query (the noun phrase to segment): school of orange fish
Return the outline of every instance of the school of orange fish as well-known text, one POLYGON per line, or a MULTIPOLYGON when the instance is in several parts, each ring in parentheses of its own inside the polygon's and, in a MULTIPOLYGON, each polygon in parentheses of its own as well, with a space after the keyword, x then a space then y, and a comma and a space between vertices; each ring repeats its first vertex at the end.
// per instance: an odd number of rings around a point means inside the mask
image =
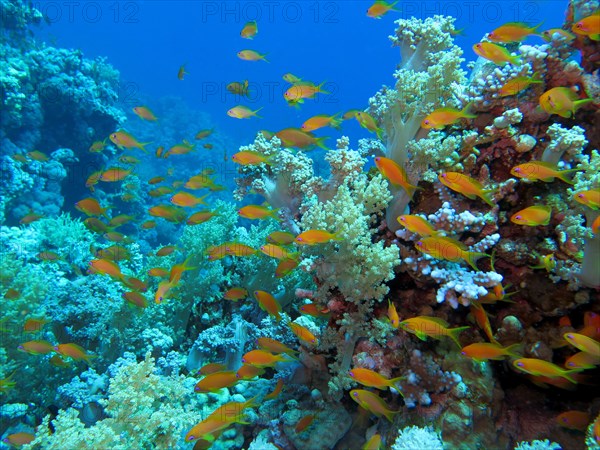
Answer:
MULTIPOLYGON (((394 304, 388 300, 387 319, 394 329, 410 332, 421 340, 451 338, 465 357, 478 361, 510 359, 515 370, 527 374, 537 384, 565 387, 582 379, 581 372, 600 365, 600 315, 592 312, 585 313, 583 329, 563 334, 564 342, 577 350, 562 366, 539 359, 521 357, 522 344, 503 347, 496 339, 483 305, 503 301, 510 302, 510 295, 500 283, 486 295, 470 305, 471 314, 489 341, 462 346, 457 336, 469 326, 453 328, 437 317, 419 316, 401 320, 394 304)), ((130 258, 130 252, 122 244, 131 241, 116 228, 136 220, 127 214, 109 216, 109 210, 91 196, 76 203, 75 208, 86 215, 85 226, 114 244, 102 249, 90 248, 94 258, 89 264, 89 273, 108 276, 125 286, 124 300, 138 308, 150 307, 146 294, 150 283, 122 274, 118 262, 130 258)), ((274 277, 283 278, 298 267, 302 254, 289 246, 321 245, 341 238, 325 230, 311 229, 296 235, 283 230, 271 233, 264 245, 257 249, 238 242, 226 242, 207 248, 206 255, 209 262, 226 257, 248 257, 260 253, 279 260, 274 277)), ((153 188, 149 193, 154 198, 169 196, 169 201, 150 207, 147 214, 178 224, 197 225, 211 220, 219 212, 204 208, 189 214, 193 208, 206 205, 207 194, 200 197, 187 191, 207 189, 212 192, 226 189, 215 182, 214 172, 207 169, 185 181, 180 180, 153 188)), ((222 363, 206 364, 197 371, 202 378, 193 389, 198 393, 214 392, 233 386, 241 380, 252 380, 277 364, 296 361, 299 352, 272 338, 257 339, 258 348, 243 355, 241 369, 232 372, 222 363)), ((571 30, 555 29, 537 33, 537 28, 520 23, 508 23, 488 33, 489 42, 476 43, 473 48, 476 54, 497 64, 519 64, 519 59, 499 44, 518 42, 531 35, 547 38, 556 33, 572 41, 577 35, 600 41, 599 17, 597 13, 576 23, 571 30)), ((456 262, 464 261, 477 271, 477 261, 489 254, 469 251, 460 241, 444 236, 421 216, 406 214, 397 219, 402 226, 420 236, 415 248, 435 258, 456 262)), ((267 138, 278 137, 285 147, 307 150, 316 146, 325 148, 324 140, 311 133, 323 127, 339 128, 342 121, 354 118, 366 129, 381 138, 383 132, 367 112, 352 109, 341 116, 317 115, 306 120, 300 128, 287 128, 275 133, 262 132, 267 138)), ((256 397, 244 402, 228 402, 190 429, 185 438, 189 442, 196 442, 194 449, 208 448, 231 424, 245 424, 244 410, 258 405, 256 397)), ((75 343, 57 344, 42 340, 31 340, 20 345, 18 350, 34 355, 54 354, 49 362, 58 367, 69 364, 69 360, 91 362, 94 356, 75 343)), ((592 99, 580 97, 568 87, 554 87, 539 97, 539 106, 549 114, 571 117, 592 99)), ((195 270, 190 261, 197 255, 189 255, 184 261, 169 268, 154 267, 148 270, 148 275, 159 280, 154 295, 155 304, 169 299, 186 271, 195 270)), ((511 168, 511 176, 532 181, 571 183, 569 175, 577 169, 560 171, 555 165, 539 161, 531 161, 511 168)), ((493 191, 469 176, 455 172, 441 172, 438 180, 450 189, 471 199, 478 198, 494 207, 493 191)), ((140 159, 122 153, 118 160, 129 167, 108 167, 89 176, 85 185, 93 192, 97 184, 123 182, 127 191, 127 179, 140 159)), ((288 73, 282 78, 291 84, 283 96, 288 105, 298 107, 318 94, 328 95, 322 86, 288 73)), ((439 108, 422 120, 421 127, 427 129, 443 129, 462 120, 475 118, 467 104, 463 109, 439 108)), ((420 187, 411 184, 405 170, 393 160, 378 155, 374 160, 377 169, 393 185, 403 188, 411 197, 420 187)), ((374 390, 354 389, 349 392, 349 397, 372 414, 392 420, 395 413, 374 390)), ((352 368, 347 375, 364 387, 401 392, 396 384, 402 377, 389 379, 370 369, 352 368)), ((533 205, 511 215, 510 220, 515 224, 532 227, 549 224, 552 210, 549 206, 533 205)), ((256 290, 251 294, 262 310, 280 322, 282 307, 270 292, 256 290)), ((137 149, 147 153, 146 145, 124 130, 117 130, 107 138, 120 150, 137 149)), ((251 220, 278 219, 278 211, 264 205, 245 205, 238 210, 239 216, 251 220)), ((541 83, 538 74, 509 80, 500 91, 500 96, 515 96, 533 84, 541 83)), ((584 430, 592 420, 588 413, 568 410, 556 418, 565 427, 584 430)), ((299 338, 302 351, 309 351, 318 347, 318 337, 301 325, 289 321, 290 330, 299 338)), ((253 151, 239 151, 230 158, 241 166, 270 165, 270 158, 253 151)), ((154 151, 155 157, 163 159, 195 151, 195 144, 185 141, 166 150, 161 146, 154 151)), ((600 188, 574 193, 574 200, 594 210, 600 209, 600 188)), ((300 306, 298 313, 327 319, 329 310, 313 302, 300 306)), ((367 11, 368 17, 379 18, 393 9, 395 4, 377 0, 367 11)), ((238 119, 258 118, 257 112, 239 104, 226 112, 230 117, 238 119)), ((224 300, 235 302, 251 297, 243 286, 235 286, 223 293, 224 300)), ((249 96, 249 82, 245 80, 227 85, 228 91, 241 97, 249 96)), ((136 106, 132 111, 142 120, 156 123, 158 119, 148 106, 136 106)), ((22 328, 27 332, 40 331, 48 322, 44 317, 26 320, 22 328)), ((34 436, 28 433, 16 433, 5 438, 5 442, 17 446, 30 442, 34 436)), ((238 51, 239 59, 249 61, 267 61, 266 56, 253 50, 238 51)), ((248 22, 240 32, 241 38, 252 39, 258 34, 257 22, 248 22)), ((307 414, 294 426, 297 434, 309 429, 315 417, 307 414)), ((551 270, 555 262, 553 253, 540 258, 539 269, 551 270)), ((363 448, 378 449, 383 445, 379 434, 374 434, 363 448)), ((13 374, 0 381, 0 393, 14 388, 13 374)), ((166 174, 146 181, 149 186, 159 185, 173 174, 170 168, 166 174)), ((37 255, 40 260, 52 261, 61 257, 56 252, 42 251, 37 255)), ((261 400, 275 399, 285 386, 280 378, 275 389, 261 400)), ((108 144, 106 139, 92 143, 89 152, 102 152, 108 144)), ((168 256, 178 249, 171 244, 158 250, 155 256, 168 256)), ((26 155, 33 160, 45 161, 48 157, 37 150, 26 155)), ((194 137, 199 141, 209 138, 213 130, 200 130, 194 137)), ((33 212, 20 221, 26 225, 42 218, 33 212)), ((154 219, 138 224, 143 230, 157 226, 154 219)), ((594 437, 600 445, 600 420, 596 419, 594 437)), ((590 226, 594 234, 600 233, 599 216, 590 226)), ((4 299, 19 297, 18 291, 9 288, 4 299)), ((176 77, 182 81, 188 74, 182 65, 176 77)), ((128 202, 128 193, 121 199, 128 202)))

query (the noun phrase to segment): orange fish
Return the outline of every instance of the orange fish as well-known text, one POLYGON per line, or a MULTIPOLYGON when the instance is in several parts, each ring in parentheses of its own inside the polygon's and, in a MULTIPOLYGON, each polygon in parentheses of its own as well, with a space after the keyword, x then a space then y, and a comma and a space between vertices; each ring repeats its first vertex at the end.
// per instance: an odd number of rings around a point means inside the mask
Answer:
POLYGON ((573 24, 572 29, 574 33, 579 35, 586 36, 592 40, 596 41, 600 41, 600 12, 596 11, 591 15, 573 24))
POLYGON ((229 83, 226 87, 227 91, 235 95, 244 96, 248 96, 249 94, 249 84, 248 80, 244 80, 243 82, 235 82, 229 83))
POLYGON ((148 271, 148 275, 154 277, 165 277, 169 275, 169 271, 165 269, 157 267, 156 268, 152 268, 148 271))
POLYGON ((240 257, 244 257, 251 256, 257 253, 257 250, 247 245, 237 242, 227 242, 226 245, 226 251, 228 255, 240 257))
POLYGON ((279 378, 273 391, 265 396, 263 400, 270 400, 276 398, 280 393, 283 387, 284 383, 282 378, 279 378))
POLYGON ((286 353, 287 354, 292 355, 297 352, 293 350, 284 344, 272 338, 262 337, 257 339, 257 345, 262 349, 270 352, 276 354, 286 353))
POLYGON ((39 162, 45 162, 49 160, 49 157, 43 153, 37 150, 27 152, 27 156, 32 159, 39 162))
POLYGON ((567 174, 573 173, 578 171, 578 169, 574 169, 559 171, 554 164, 540 161, 529 161, 529 162, 515 166, 510 171, 511 175, 522 179, 526 179, 532 181, 539 181, 550 182, 554 181, 554 178, 557 178, 568 184, 572 184, 574 183, 565 176, 567 174))
POLYGON ((318 345, 318 341, 314 334, 309 330, 305 327, 294 322, 290 322, 289 325, 292 332, 303 342, 309 345, 314 346, 318 345))
POLYGON ((200 131, 195 135, 195 139, 198 140, 203 139, 209 136, 213 133, 214 129, 215 128, 211 129, 205 129, 200 131))
POLYGON ((280 220, 277 214, 280 209, 272 209, 265 207, 257 205, 248 205, 243 207, 238 210, 238 215, 245 218, 253 220, 260 219, 264 219, 268 217, 278 220, 280 220))
POLYGON ((240 37, 247 39, 253 39, 254 37, 258 32, 257 22, 255 21, 250 21, 245 24, 240 33, 240 37))
POLYGON ((300 103, 304 103, 304 99, 313 99, 318 93, 323 94, 329 94, 329 92, 322 89, 326 82, 322 82, 321 84, 317 85, 311 82, 299 82, 288 88, 284 93, 284 98, 288 103, 295 104, 300 103))
POLYGON ((101 181, 106 182, 114 182, 121 181, 132 173, 133 169, 128 170, 118 167, 111 167, 103 172, 100 178, 101 181))
POLYGON ((264 374, 265 370, 259 367, 247 364, 243 364, 236 372, 236 377, 242 380, 246 381, 251 380, 256 377, 264 374))
POLYGON ((270 165, 270 159, 275 155, 267 156, 257 152, 251 151, 241 151, 236 153, 232 156, 232 160, 237 163, 244 166, 249 165, 256 165, 263 164, 270 165))
POLYGON ((377 137, 381 140, 383 140, 383 132, 382 128, 378 127, 376 121, 371 115, 366 112, 362 111, 357 111, 354 116, 361 126, 362 127, 372 132, 376 133, 377 137))
POLYGON ((278 231, 274 231, 267 236, 266 240, 270 243, 278 245, 288 245, 293 243, 295 239, 295 235, 289 232, 278 231))
POLYGON ((49 342, 45 340, 32 340, 18 345, 17 350, 34 355, 42 355, 50 353, 55 351, 54 345, 49 342))
POLYGON ((227 249, 227 245, 225 244, 220 244, 222 245, 212 246, 208 247, 205 252, 208 256, 209 261, 210 260, 216 260, 221 259, 228 255, 227 249))
POLYGON ((537 376, 544 376, 552 378, 564 378, 572 383, 576 384, 576 380, 571 375, 580 371, 580 369, 572 370, 566 370, 550 362, 533 358, 521 358, 513 361, 513 366, 520 371, 537 376))
POLYGON ((148 179, 148 184, 152 185, 157 184, 165 180, 165 178, 161 176, 156 176, 158 177, 154 177, 149 180, 148 179))
POLYGON ((383 157, 376 157, 374 160, 376 166, 380 172, 392 185, 401 187, 412 197, 415 191, 420 188, 410 183, 408 176, 404 168, 391 159, 383 157))
POLYGON ((399 12, 399 10, 393 8, 399 1, 392 2, 394 3, 389 3, 383 0, 376 0, 368 9, 366 13, 368 17, 377 19, 381 19, 386 13, 390 11, 394 11, 399 12))
POLYGON ((254 61, 252 62, 263 60, 261 61, 269 62, 266 58, 267 54, 261 54, 255 51, 251 50, 242 50, 237 53, 238 58, 239 58, 246 61, 254 61))
POLYGON ((142 223, 141 226, 144 229, 151 229, 156 227, 156 222, 151 220, 150 220, 142 223))
POLYGON ((193 270, 198 267, 193 267, 188 265, 190 260, 193 256, 188 256, 182 263, 173 265, 170 271, 169 282, 171 284, 174 286, 178 284, 182 276, 183 272, 193 270))
POLYGON ((98 216, 102 215, 108 219, 107 212, 111 207, 102 208, 97 200, 90 197, 80 201, 75 204, 75 208, 89 216, 98 216))
POLYGON ((181 191, 173 195, 170 199, 171 203, 172 203, 178 206, 185 207, 194 207, 200 204, 206 205, 206 202, 203 200, 209 195, 207 194, 201 197, 197 197, 192 194, 185 192, 181 191))
POLYGON ((172 155, 185 155, 195 150, 195 144, 191 144, 185 140, 181 144, 177 144, 171 147, 163 156, 165 159, 172 155))
POLYGON ((133 305, 141 308, 145 308, 149 305, 147 300, 143 295, 138 292, 134 291, 129 291, 131 292, 126 292, 122 294, 122 297, 128 302, 133 305))
POLYGON ((314 317, 329 317, 329 309, 320 306, 314 303, 310 303, 308 304, 304 304, 299 307, 298 310, 301 314, 305 314, 314 317))
POLYGON ((461 349, 461 345, 457 335, 471 327, 466 326, 454 328, 448 328, 449 324, 442 319, 436 317, 422 316, 418 316, 400 322, 400 327, 408 332, 416 335, 419 339, 424 340, 428 337, 439 339, 443 337, 450 337, 457 345, 461 349))
POLYGON ((219 363, 210 363, 205 365, 198 370, 198 374, 206 375, 217 372, 225 371, 226 369, 226 365, 219 363))
POLYGON ((489 205, 493 207, 495 206, 492 195, 495 191, 491 189, 484 189, 481 183, 474 179, 461 173, 453 172, 443 172, 439 174, 438 178, 442 184, 455 191, 462 194, 471 199, 478 197, 489 205))
POLYGON ((260 308, 267 312, 270 315, 276 318, 277 322, 281 320, 280 311, 281 313, 281 306, 277 300, 269 293, 261 290, 258 290, 253 293, 256 300, 258 301, 260 308))
POLYGON ((393 422, 393 416, 400 411, 393 411, 389 410, 386 403, 376 394, 367 390, 355 389, 350 391, 351 398, 366 410, 379 417, 384 416, 391 422, 393 422))
POLYGON ((148 211, 151 216, 160 217, 171 222, 176 223, 180 223, 186 221, 187 215, 184 209, 176 206, 168 205, 161 204, 150 208, 148 211))
POLYGON ((537 30, 541 25, 541 23, 534 27, 530 27, 525 23, 514 22, 510 23, 507 23, 497 28, 488 34, 488 38, 493 42, 504 43, 520 42, 530 35, 537 35, 537 30))
POLYGON ((566 360, 564 366, 568 369, 592 369, 599 365, 600 365, 600 358, 589 353, 583 352, 578 352, 570 357, 566 360))
POLYGON ((26 225, 34 222, 43 218, 44 218, 44 216, 30 212, 30 213, 22 217, 19 222, 20 224, 24 224, 26 225))
POLYGON ((560 414, 554 419, 559 426, 570 429, 577 430, 584 432, 587 428, 591 421, 591 417, 588 412, 580 411, 567 411, 560 414))
POLYGON ((225 387, 231 387, 238 383, 239 381, 234 371, 224 371, 222 372, 216 372, 207 375, 195 385, 194 390, 195 392, 200 393, 216 392, 225 387))
POLYGON ((598 215, 593 221, 590 228, 594 234, 600 234, 600 215, 598 215))
POLYGON ((354 368, 348 372, 349 376, 354 379, 358 383, 368 387, 373 387, 378 389, 385 390, 388 388, 392 388, 397 389, 396 384, 404 379, 406 377, 401 377, 390 379, 372 370, 364 368, 354 368))
POLYGON ((549 206, 542 206, 539 205, 535 206, 531 206, 517 212, 510 217, 511 222, 521 225, 532 226, 537 226, 541 225, 546 226, 550 223, 552 208, 549 206))
POLYGON ((380 434, 377 433, 372 435, 362 448, 361 450, 380 450, 382 445, 382 439, 380 434))
POLYGON ((510 63, 514 65, 521 65, 521 58, 518 56, 514 56, 505 48, 496 44, 488 42, 479 42, 473 46, 473 49, 476 54, 499 65, 510 63))
POLYGON ((133 108, 133 112, 139 117, 144 120, 153 121, 157 121, 158 119, 150 109, 144 106, 137 106, 133 108))
POLYGON ((473 302, 470 308, 471 313, 478 325, 484 332, 492 344, 498 344, 494 337, 487 313, 481 304, 473 302))
POLYGON ((87 353, 85 349, 78 345, 74 343, 69 343, 67 344, 60 344, 54 347, 55 351, 65 357, 69 357, 76 361, 83 360, 89 365, 91 359, 98 357, 87 353))
POLYGON ((539 78, 539 73, 535 72, 531 77, 527 77, 523 76, 513 78, 509 80, 502 86, 498 92, 501 97, 503 97, 515 95, 522 91, 526 89, 532 84, 540 84, 544 82, 543 80, 539 78))
POLYGON ((155 294, 155 302, 156 304, 160 304, 166 299, 168 294, 170 290, 173 286, 169 281, 165 280, 159 283, 157 290, 155 294))
POLYGON ((399 317, 395 306, 389 299, 388 302, 388 310, 387 312, 388 318, 391 324, 394 329, 398 329, 399 325, 399 317))
POLYGON ((7 436, 1 440, 10 446, 18 448, 28 444, 32 442, 36 438, 33 434, 25 432, 17 432, 19 433, 14 433, 7 436))
POLYGON ((486 253, 478 252, 472 252, 467 250, 465 245, 459 241, 446 237, 436 236, 422 238, 415 245, 418 250, 431 256, 436 259, 447 260, 453 262, 457 262, 462 260, 470 264, 473 269, 477 271, 476 261, 483 257, 490 257, 486 253))
POLYGON ((597 357, 600 357, 600 342, 597 341, 587 336, 576 333, 570 332, 563 335, 564 339, 570 344, 578 349, 583 352, 585 352, 597 357))
POLYGON ((471 108, 471 104, 467 104, 462 110, 454 109, 456 108, 447 107, 439 108, 435 110, 423 119, 420 126, 425 129, 442 129, 449 125, 457 123, 460 119, 465 118, 473 119, 478 117, 477 115, 469 113, 469 109, 471 108))
POLYGON ((31 319, 27 319, 23 327, 23 331, 26 332, 34 332, 32 333, 38 332, 42 330, 45 324, 50 323, 50 321, 43 318, 37 319, 33 318, 29 318, 31 319))
POLYGON ((230 300, 235 302, 245 298, 249 295, 246 289, 239 287, 234 287, 226 291, 223 295, 224 299, 230 300))
POLYGON ((488 360, 501 360, 506 357, 513 358, 518 358, 520 355, 514 352, 521 347, 521 344, 515 344, 504 348, 497 343, 474 343, 462 348, 461 354, 478 362, 482 362, 488 360))
POLYGON ((279 246, 272 244, 266 244, 260 247, 260 251, 264 254, 270 257, 282 260, 297 260, 299 255, 297 252, 291 252, 279 246))
POLYGON ((132 156, 127 155, 123 155, 119 157, 119 160, 121 163, 134 165, 140 163, 140 160, 132 156))
POLYGON ((216 212, 212 212, 208 210, 202 210, 190 215, 186 222, 189 225, 196 225, 201 224, 206 222, 212 218, 218 215, 216 212))
POLYGON ((151 142, 144 143, 140 143, 137 139, 127 132, 123 130, 120 130, 111 134, 110 134, 109 138, 118 148, 122 150, 125 148, 129 149, 132 148, 138 148, 146 153, 145 146, 151 142))
POLYGON ((245 364, 250 365, 261 368, 272 367, 276 364, 282 362, 288 362, 291 360, 284 355, 276 355, 264 350, 253 350, 244 354, 241 361, 245 364))
POLYGON ((594 210, 598 210, 600 207, 600 189, 590 189, 592 190, 582 191, 576 192, 573 196, 574 200, 584 205, 585 205, 594 210))
POLYGON ((301 129, 307 132, 309 132, 328 126, 339 130, 342 119, 338 118, 339 114, 336 114, 331 116, 323 115, 317 115, 312 117, 308 119, 302 124, 301 129))
POLYGON ((575 35, 561 28, 555 28, 546 30, 541 33, 541 37, 547 41, 550 42, 553 38, 555 34, 560 35, 564 40, 565 38, 566 43, 570 43, 576 39, 575 35))
POLYGON ((178 75, 177 76, 179 80, 184 80, 184 76, 189 73, 185 71, 185 65, 181 65, 178 71, 178 75))
POLYGON ((91 231, 95 233, 102 234, 108 232, 110 229, 107 224, 96 218, 92 217, 88 217, 88 218, 84 220, 84 226, 91 231))
POLYGON ((109 260, 103 259, 95 259, 89 262, 89 269, 90 273, 98 273, 104 275, 108 275, 112 277, 121 280, 125 279, 118 265, 114 262, 109 260))
POLYGON ((313 245, 327 243, 333 240, 340 241, 344 238, 339 237, 337 233, 330 233, 324 230, 308 230, 301 233, 295 238, 295 242, 299 245, 313 245))
POLYGON ((97 141, 93 142, 88 151, 94 153, 98 153, 103 151, 106 146, 106 139, 102 140, 104 141, 97 141))
POLYGON ((263 118, 256 113, 263 109, 262 107, 254 111, 245 106, 239 105, 232 108, 227 111, 227 115, 233 118, 242 119, 247 119, 252 117, 263 118))
POLYGON ((275 278, 283 278, 289 274, 298 266, 300 261, 297 259, 292 259, 286 258, 284 259, 280 259, 275 271, 275 278))
POLYGON ((307 429, 312 423, 314 421, 315 417, 312 413, 301 418, 296 424, 294 429, 297 434, 301 433, 307 429))
POLYGON ((436 230, 427 220, 419 216, 415 215, 402 215, 397 218, 399 223, 405 227, 410 231, 424 237, 439 235, 440 231, 436 230))
POLYGON ((282 144, 286 147, 303 149, 308 150, 316 146, 317 146, 325 150, 328 150, 324 143, 327 137, 321 137, 317 138, 313 133, 307 132, 298 128, 287 128, 275 133, 275 136, 281 140, 282 144))
POLYGON ((36 256, 40 259, 44 261, 56 261, 60 259, 60 257, 57 253, 50 251, 41 251, 43 252, 39 252, 36 256))
POLYGON ((572 89, 565 87, 555 87, 543 93, 539 98, 540 107, 547 113, 551 115, 556 114, 562 117, 567 118, 574 116, 577 109, 593 100, 590 98, 579 99, 579 96, 572 89))

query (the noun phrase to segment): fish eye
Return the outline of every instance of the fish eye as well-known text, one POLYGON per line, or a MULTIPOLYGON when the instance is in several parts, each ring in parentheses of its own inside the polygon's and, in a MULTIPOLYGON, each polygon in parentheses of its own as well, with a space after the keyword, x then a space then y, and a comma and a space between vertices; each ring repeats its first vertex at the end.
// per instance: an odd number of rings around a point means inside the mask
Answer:
POLYGON ((466 352, 464 351, 461 352, 462 355, 466 355, 466 352))
POLYGON ((581 198, 585 198, 584 194, 582 193, 580 193, 576 195, 578 196, 576 197, 581 198))
POLYGON ((525 365, 521 362, 519 362, 518 361, 517 366, 522 367, 525 365))
POLYGON ((195 440, 195 436, 194 435, 190 435, 188 438, 189 441, 191 441, 195 440))
POLYGON ((569 339, 573 339, 573 335, 569 333, 570 334, 568 334, 565 336, 569 339))
POLYGON ((353 394, 351 394, 355 397, 358 397, 358 393, 357 392, 353 392, 353 394))
POLYGON ((517 215, 516 217, 515 215, 515 219, 518 220, 522 220, 522 216, 521 215, 517 215))

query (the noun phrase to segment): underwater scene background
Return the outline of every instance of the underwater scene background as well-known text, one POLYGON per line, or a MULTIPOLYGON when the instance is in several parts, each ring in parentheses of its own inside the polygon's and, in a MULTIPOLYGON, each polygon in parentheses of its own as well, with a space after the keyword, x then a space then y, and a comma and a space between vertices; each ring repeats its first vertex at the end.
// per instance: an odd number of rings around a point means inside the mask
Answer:
POLYGON ((29 449, 341 449, 600 449, 600 125, 600 18, 598 1, 421 2, 305 1, 0 1, 1 32, 0 209, 0 447, 29 449))

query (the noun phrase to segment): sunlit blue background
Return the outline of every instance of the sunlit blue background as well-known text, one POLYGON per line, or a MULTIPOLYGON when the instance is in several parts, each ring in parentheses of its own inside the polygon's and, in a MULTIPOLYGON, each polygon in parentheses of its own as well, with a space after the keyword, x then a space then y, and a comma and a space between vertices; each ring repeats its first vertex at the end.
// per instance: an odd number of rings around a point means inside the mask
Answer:
MULTIPOLYGON (((61 47, 80 48, 87 57, 103 56, 122 73, 121 101, 127 108, 138 105, 140 96, 154 98, 168 95, 181 97, 192 108, 207 112, 220 130, 229 134, 235 142, 250 143, 258 129, 276 130, 299 125, 314 114, 328 114, 366 107, 369 98, 384 84, 393 85, 392 74, 399 61, 399 51, 391 46, 388 36, 394 32, 396 18, 413 16, 422 18, 444 13, 456 17, 458 30, 464 28, 464 36, 457 36, 456 41, 464 50, 467 61, 476 58, 470 47, 487 32, 506 22, 524 21, 533 25, 543 22, 542 29, 559 27, 563 22, 567 1, 541 1, 451 2, 400 2, 403 12, 390 12, 379 21, 368 17, 365 12, 372 2, 356 1, 240 1, 200 1, 42 2, 37 5, 52 23, 38 35, 61 47), (282 95, 288 85, 280 77, 287 72, 317 83, 326 81, 331 94, 307 101, 300 109, 288 107, 282 95), (262 106, 261 119, 239 120, 228 117, 225 112, 238 103, 257 109, 262 106), (253 99, 238 99, 224 89, 229 82, 249 79, 253 90, 253 99), (235 54, 242 49, 252 49, 266 54, 270 63, 241 61, 235 54), (239 32, 245 23, 257 19, 259 31, 254 40, 241 39, 239 32), (177 71, 183 63, 189 73, 183 81, 178 80, 177 71)), ((353 121, 344 123, 344 132, 355 138, 369 136, 353 121)), ((541 39, 534 36, 528 38, 533 44, 541 39)))

